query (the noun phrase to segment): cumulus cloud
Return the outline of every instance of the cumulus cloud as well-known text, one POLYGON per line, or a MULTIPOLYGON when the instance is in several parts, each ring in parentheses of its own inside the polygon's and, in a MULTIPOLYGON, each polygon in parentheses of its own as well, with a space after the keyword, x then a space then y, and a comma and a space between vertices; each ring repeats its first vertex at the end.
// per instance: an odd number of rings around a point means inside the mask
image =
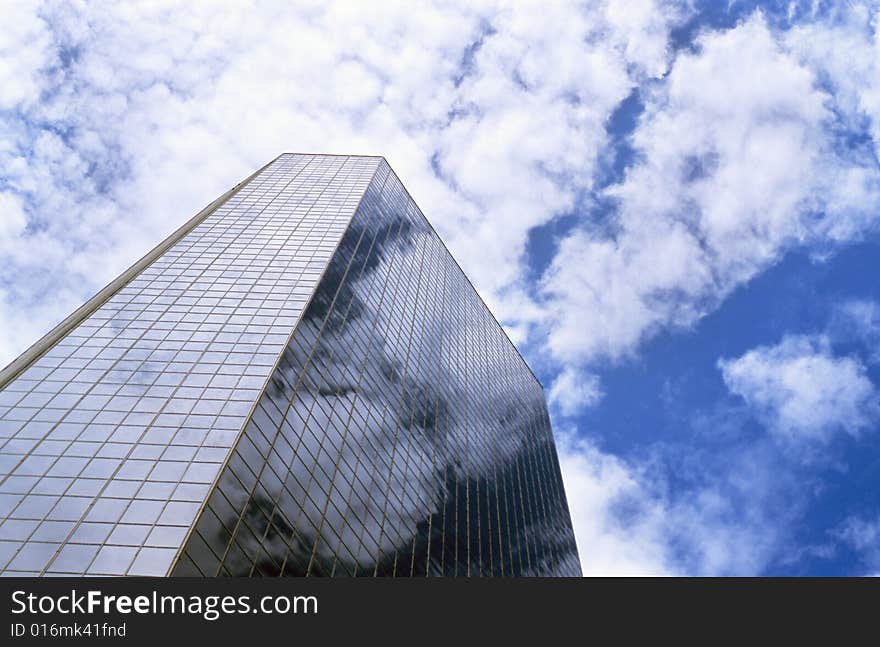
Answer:
POLYGON ((556 434, 562 437, 559 449, 561 467, 584 575, 590 576, 625 575, 643 576, 676 574, 670 562, 663 528, 665 511, 662 502, 652 499, 630 466, 617 457, 603 452, 590 443, 556 434), (623 520, 618 513, 618 507, 627 502, 638 510, 638 514, 623 520))
POLYGON ((868 148, 877 151, 880 146, 880 28, 880 15, 875 2, 873 7, 868 3, 848 3, 847 7, 835 13, 836 20, 831 24, 815 22, 794 26, 785 37, 786 44, 798 58, 818 71, 821 79, 834 93, 836 106, 852 130, 859 130, 866 127, 871 136, 868 148))
POLYGON ((738 358, 718 361, 725 383, 730 391, 742 397, 764 423, 770 432, 787 441, 829 441, 838 431, 854 435, 873 424, 880 416, 880 399, 860 360, 854 357, 834 357, 827 336, 787 336, 777 345, 754 348, 738 358))
MULTIPOLYGON (((558 375, 549 394, 562 414, 595 403, 602 391, 586 363, 631 355, 645 338, 665 327, 690 326, 741 285, 799 245, 824 252, 877 226, 877 151, 877 13, 858 6, 835 22, 817 20, 783 34, 772 30, 758 13, 732 30, 704 33, 694 49, 672 58, 669 34, 691 3, 659 0, 595 0, 574 8, 545 3, 426 5, 414 13, 408 3, 298 3, 297 8, 237 3, 221 10, 197 3, 155 3, 134 5, 13 3, 3 7, 8 26, 0 35, 0 330, 0 365, 6 362, 205 204, 283 150, 385 154, 491 307, 520 341, 547 336, 558 375), (606 152, 608 118, 635 89, 646 105, 632 138, 637 157, 623 180, 603 193, 616 207, 607 221, 586 213, 562 243, 539 290, 528 282, 524 253, 528 232, 580 207, 606 152), (849 129, 869 134, 858 147, 840 145, 849 129)), ((655 492, 655 480, 614 456, 589 448, 563 455, 586 570, 590 571, 589 543, 603 544, 603 571, 652 572, 747 572, 761 568, 773 549, 763 547, 747 560, 736 547, 755 540, 764 517, 741 523, 729 506, 730 487, 701 485, 692 503, 677 502, 655 492), (675 528, 663 515, 697 536, 686 561, 674 560, 675 528), (636 525, 617 515, 620 499, 642 502, 636 525)))
POLYGON ((573 208, 579 194, 589 188, 604 143, 607 118, 640 81, 663 74, 669 61, 668 31, 680 13, 679 2, 599 0, 574 7, 536 3, 437 4, 413 12, 409 3, 303 3, 280 10, 267 5, 233 4, 223 10, 192 3, 105 6, 87 2, 73 5, 23 4, 5 8, 11 26, 0 37, 0 171, 3 177, 2 262, 0 266, 0 363, 5 363, 202 206, 283 150, 383 154, 392 163, 492 308, 524 340, 541 313, 524 281, 523 255, 528 231, 573 208))
POLYGON ((605 192, 617 205, 610 223, 579 228, 564 240, 543 282, 551 314, 549 348, 559 358, 575 356, 585 362, 630 355, 645 338, 663 327, 689 326, 717 305, 734 289, 779 260, 789 248, 801 246, 822 249, 857 238, 875 226, 880 208, 880 175, 876 162, 839 145, 835 98, 820 84, 818 74, 757 13, 734 29, 703 34, 698 40, 696 51, 679 54, 665 80, 646 95, 646 108, 631 139, 638 155, 623 181, 605 192))
POLYGON ((3 260, 2 279, 32 275, 34 281, 3 294, 0 307, 11 321, 20 315, 32 323, 23 334, 4 342, 0 354, 5 361, 54 322, 55 314, 21 307, 37 291, 68 312, 202 206, 283 150, 383 154, 394 166, 497 314, 523 333, 541 315, 523 282, 522 258, 528 231, 570 208, 590 180, 605 138, 605 123, 617 104, 643 79, 663 73, 668 55, 668 26, 678 15, 677 3, 643 0, 631 16, 618 0, 601 0, 574 8, 534 3, 437 4, 413 12, 407 2, 314 4, 280 8, 234 4, 221 10, 193 3, 107 6, 94 4, 22 6, 0 43, 3 126, 0 165, 8 189, 25 201, 31 225, 15 239, 18 253, 3 260))
POLYGON ((561 413, 566 416, 573 416, 586 408, 596 405, 601 399, 603 394, 598 376, 584 373, 569 366, 559 374, 553 382, 547 395, 549 405, 558 407, 561 413))
POLYGON ((723 451, 696 455, 683 446, 676 449, 682 460, 666 465, 663 460, 624 460, 576 436, 557 430, 560 462, 584 575, 752 575, 762 573, 773 561, 784 557, 789 535, 789 523, 801 512, 804 502, 800 485, 794 486, 788 466, 760 443, 747 447, 725 447, 723 451), (673 489, 668 483, 673 478, 681 484, 673 489))
POLYGON ((39 15, 34 12, 34 3, 15 0, 4 4, 4 18, 5 26, 0 36, 0 110, 8 110, 24 105, 30 105, 37 101, 44 87, 44 78, 37 72, 45 65, 50 54, 50 36, 46 25, 39 15))

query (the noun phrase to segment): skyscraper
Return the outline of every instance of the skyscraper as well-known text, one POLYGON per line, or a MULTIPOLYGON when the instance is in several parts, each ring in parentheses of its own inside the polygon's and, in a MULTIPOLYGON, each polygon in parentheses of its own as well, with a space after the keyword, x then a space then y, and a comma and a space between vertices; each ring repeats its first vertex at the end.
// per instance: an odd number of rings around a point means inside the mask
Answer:
POLYGON ((0 569, 8 575, 471 575, 579 575, 580 568, 543 393, 538 382, 383 157, 284 154, 215 201, 0 373, 0 569))

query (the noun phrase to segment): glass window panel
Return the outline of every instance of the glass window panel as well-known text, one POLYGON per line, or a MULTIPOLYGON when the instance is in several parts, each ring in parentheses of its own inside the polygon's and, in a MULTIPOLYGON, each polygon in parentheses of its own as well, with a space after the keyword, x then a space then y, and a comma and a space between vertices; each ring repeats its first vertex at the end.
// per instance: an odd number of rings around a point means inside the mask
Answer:
POLYGON ((245 184, 0 391, 0 506, 11 513, 0 528, 0 562, 13 572, 163 575, 182 548, 179 572, 310 575, 505 575, 578 574, 579 566, 541 387, 388 165, 376 157, 282 155, 245 184))

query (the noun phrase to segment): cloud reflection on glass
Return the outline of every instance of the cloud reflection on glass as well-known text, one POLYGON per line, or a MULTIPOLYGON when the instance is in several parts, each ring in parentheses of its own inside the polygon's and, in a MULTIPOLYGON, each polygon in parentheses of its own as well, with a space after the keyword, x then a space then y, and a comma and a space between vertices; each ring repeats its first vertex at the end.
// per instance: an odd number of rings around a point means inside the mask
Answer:
POLYGON ((383 160, 229 460, 172 573, 178 575, 467 576, 580 575, 580 568, 542 389, 393 172, 383 160))

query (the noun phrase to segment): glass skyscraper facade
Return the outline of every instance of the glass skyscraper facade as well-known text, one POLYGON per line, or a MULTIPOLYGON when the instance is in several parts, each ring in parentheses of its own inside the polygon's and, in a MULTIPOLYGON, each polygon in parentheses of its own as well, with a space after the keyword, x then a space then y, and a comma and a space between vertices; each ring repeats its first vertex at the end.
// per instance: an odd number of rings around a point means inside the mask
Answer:
POLYGON ((580 567, 542 388, 387 163, 380 157, 283 154, 214 203, 0 373, 0 569, 7 575, 458 576, 580 575, 580 567))

